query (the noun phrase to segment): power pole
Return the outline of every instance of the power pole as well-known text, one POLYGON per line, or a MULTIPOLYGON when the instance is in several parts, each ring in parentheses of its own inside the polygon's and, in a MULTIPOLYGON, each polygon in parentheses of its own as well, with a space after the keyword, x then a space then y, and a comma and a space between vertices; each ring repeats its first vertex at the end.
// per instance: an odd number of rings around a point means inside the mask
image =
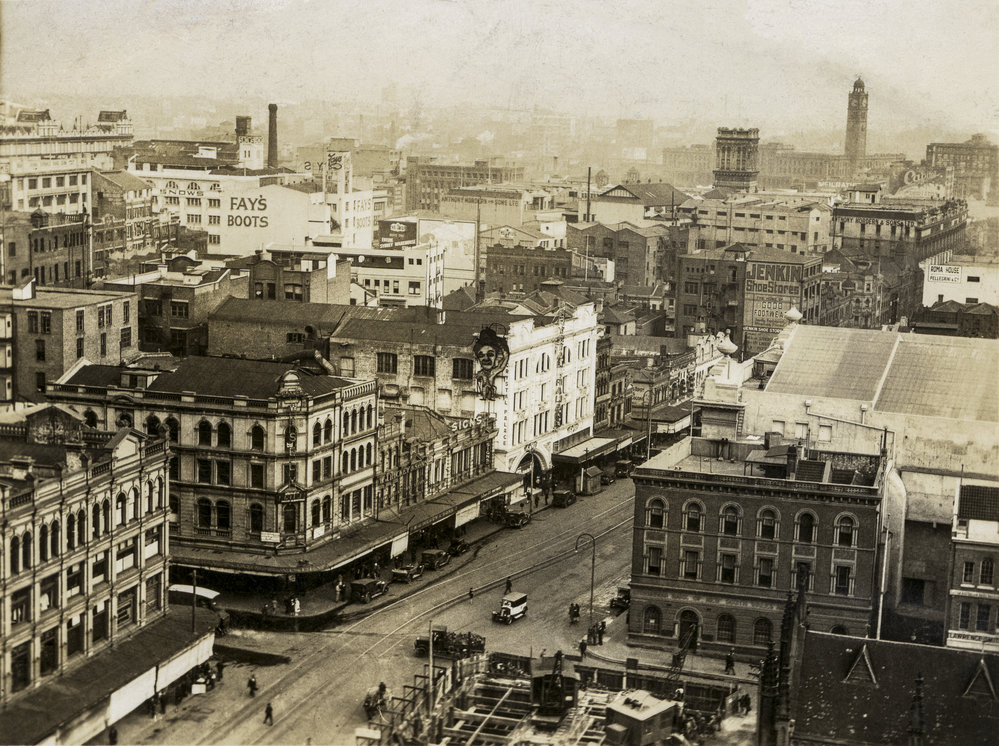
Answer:
POLYGON ((191 613, 191 629, 192 635, 196 633, 196 617, 197 595, 197 573, 196 569, 192 571, 192 590, 191 613))

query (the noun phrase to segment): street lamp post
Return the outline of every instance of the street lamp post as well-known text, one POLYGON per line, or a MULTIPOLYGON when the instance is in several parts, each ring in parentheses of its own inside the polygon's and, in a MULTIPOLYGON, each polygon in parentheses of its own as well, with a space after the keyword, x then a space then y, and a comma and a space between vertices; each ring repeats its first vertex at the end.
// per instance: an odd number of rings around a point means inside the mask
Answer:
POLYGON ((578 535, 576 541, 574 551, 578 551, 580 540, 585 537, 590 539, 592 552, 591 557, 591 572, 590 591, 589 614, 589 622, 591 627, 593 623, 594 585, 595 575, 595 538, 590 534, 585 532, 578 535))

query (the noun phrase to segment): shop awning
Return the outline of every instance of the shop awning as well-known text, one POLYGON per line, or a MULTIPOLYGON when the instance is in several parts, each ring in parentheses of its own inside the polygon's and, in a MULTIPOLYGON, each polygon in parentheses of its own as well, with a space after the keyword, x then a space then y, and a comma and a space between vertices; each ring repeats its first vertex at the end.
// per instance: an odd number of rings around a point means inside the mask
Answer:
POLYGON ((553 462, 557 462, 573 464, 581 464, 591 459, 615 452, 617 448, 618 438, 611 438, 591 437, 586 440, 552 456, 553 462))

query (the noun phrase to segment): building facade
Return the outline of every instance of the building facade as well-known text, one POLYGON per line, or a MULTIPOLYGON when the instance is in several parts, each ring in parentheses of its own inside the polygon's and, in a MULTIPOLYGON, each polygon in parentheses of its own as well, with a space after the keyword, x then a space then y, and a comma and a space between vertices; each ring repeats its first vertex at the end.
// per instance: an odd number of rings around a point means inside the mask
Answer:
POLYGON ((501 245, 483 247, 486 259, 486 271, 484 277, 484 292, 489 293, 493 292, 506 293, 511 291, 532 293, 541 288, 543 283, 551 279, 566 281, 572 273, 572 252, 564 249, 525 247, 508 247, 501 245))
POLYGON ((971 304, 984 303, 999 305, 999 259, 985 255, 951 255, 949 259, 923 262, 920 266, 924 272, 922 299, 922 306, 927 307, 946 301, 971 304))
POLYGON ((38 286, 84 287, 92 274, 93 256, 90 245, 91 225, 87 215, 80 213, 48 213, 38 208, 31 213, 15 212, 5 216, 3 264, 3 276, 6 284, 15 285, 32 278, 38 286))
POLYGON ((418 157, 409 157, 406 161, 406 211, 425 210, 439 212, 444 196, 453 189, 481 184, 498 184, 524 181, 524 168, 520 166, 493 165, 489 160, 475 161, 474 165, 443 164, 433 163, 418 157))
POLYGON ((717 131, 715 150, 714 186, 750 192, 757 188, 759 171, 759 132, 757 128, 745 129, 720 127, 717 131))
POLYGON ((862 79, 858 77, 849 95, 844 149, 847 160, 852 167, 856 168, 866 154, 868 103, 868 94, 862 79))
POLYGON ((695 220, 688 230, 688 250, 715 248, 735 243, 802 254, 824 254, 832 247, 830 234, 832 209, 824 203, 805 199, 782 199, 750 197, 739 195, 726 200, 706 199, 697 205, 695 220))
POLYGON ((960 198, 974 198, 995 200, 993 190, 999 181, 999 146, 993 144, 982 134, 976 134, 964 143, 929 143, 926 149, 926 160, 928 165, 936 167, 952 167, 954 171, 954 196, 960 198))
POLYGON ((158 248, 159 219, 153 215, 152 188, 148 183, 125 171, 102 172, 96 171, 92 174, 93 208, 91 213, 94 247, 93 251, 94 275, 99 277, 107 275, 112 264, 158 248))
POLYGON ((961 483, 954 505, 954 518, 952 530, 952 553, 946 640, 947 646, 999 654, 999 585, 996 574, 996 565, 999 560, 999 485, 978 480, 961 483))

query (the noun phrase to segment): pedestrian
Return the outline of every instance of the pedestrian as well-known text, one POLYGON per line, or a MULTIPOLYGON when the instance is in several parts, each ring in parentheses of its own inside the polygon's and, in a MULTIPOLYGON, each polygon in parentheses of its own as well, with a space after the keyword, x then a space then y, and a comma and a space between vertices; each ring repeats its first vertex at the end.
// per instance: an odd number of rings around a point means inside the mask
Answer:
POLYGON ((512 576, 508 576, 506 580, 505 590, 505 594, 508 594, 512 592, 512 576))
POLYGON ((251 674, 250 678, 248 680, 247 685, 249 692, 249 697, 255 697, 258 686, 255 675, 251 674))
POLYGON ((748 714, 751 709, 751 697, 748 693, 743 696, 745 714, 748 714))
POLYGON ((224 665, 224 660, 219 659, 216 666, 217 674, 217 678, 220 683, 223 679, 224 665))
POLYGON ((148 706, 150 718, 155 718, 158 707, 157 698, 155 692, 148 702, 148 706))
POLYGON ((579 645, 579 651, 581 657, 585 656, 586 651, 587 647, 587 640, 580 640, 579 645))
POLYGON ((468 595, 469 599, 473 599, 474 597, 474 591, 473 587, 469 587, 468 595))
POLYGON ((731 648, 725 659, 725 674, 730 675, 735 675, 735 659, 734 657, 735 649, 731 648))
POLYGON ((264 724, 273 725, 273 710, 271 702, 268 702, 265 708, 264 724))
POLYGON ((379 564, 376 560, 373 565, 373 569, 374 577, 377 578, 380 576, 380 566, 379 564))
POLYGON ((109 743, 113 746, 118 743, 118 732, 115 726, 111 726, 108 733, 108 739, 109 743))
POLYGON ((158 697, 159 701, 159 705, 161 714, 165 714, 166 710, 166 691, 164 690, 159 693, 158 697))
POLYGON ((602 645, 603 643, 604 634, 605 630, 605 626, 602 621, 601 624, 597 626, 598 645, 602 645))

